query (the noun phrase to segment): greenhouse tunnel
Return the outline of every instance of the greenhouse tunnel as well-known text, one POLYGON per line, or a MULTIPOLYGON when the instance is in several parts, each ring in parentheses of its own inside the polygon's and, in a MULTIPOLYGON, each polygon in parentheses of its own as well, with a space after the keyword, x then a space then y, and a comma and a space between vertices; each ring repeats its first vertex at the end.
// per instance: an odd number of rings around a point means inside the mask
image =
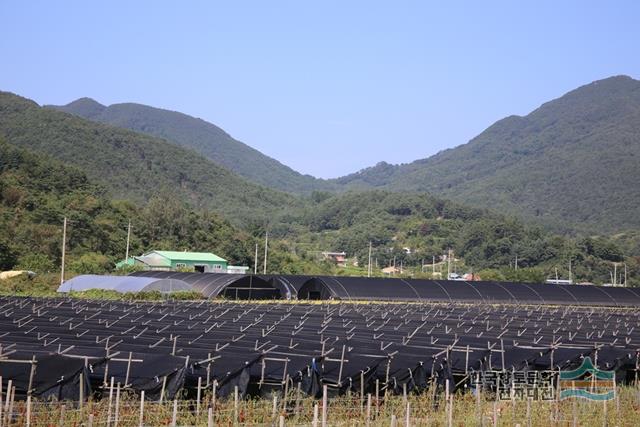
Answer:
POLYGON ((214 298, 223 297, 229 299, 282 299, 282 292, 267 280, 255 275, 226 274, 222 273, 189 273, 166 271, 142 271, 133 273, 129 276, 161 278, 181 280, 190 285, 191 290, 199 292, 206 298, 214 298))

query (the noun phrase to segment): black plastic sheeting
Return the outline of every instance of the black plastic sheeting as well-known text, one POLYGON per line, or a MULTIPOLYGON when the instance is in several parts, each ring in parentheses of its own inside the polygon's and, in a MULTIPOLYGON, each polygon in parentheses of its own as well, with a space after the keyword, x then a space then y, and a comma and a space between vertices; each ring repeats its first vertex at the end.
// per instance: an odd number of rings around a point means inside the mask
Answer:
POLYGON ((228 299, 271 299, 356 300, 389 301, 496 303, 593 305, 614 306, 640 306, 640 289, 621 287, 606 287, 590 285, 562 285, 481 281, 460 281, 390 278, 345 277, 341 276, 252 275, 245 275, 210 273, 182 273, 163 271, 142 271, 131 274, 138 276, 152 277, 165 279, 169 278, 184 281, 208 298, 223 296, 228 299))
POLYGON ((492 303, 597 305, 616 306, 640 306, 640 289, 621 287, 605 287, 589 285, 561 285, 480 281, 453 281, 389 278, 346 277, 322 276, 310 277, 298 290, 298 299, 376 300, 389 301, 400 301, 492 303))
POLYGON ((0 297, 0 370, 4 380, 13 379, 24 397, 30 364, 12 364, 5 359, 29 361, 35 355, 38 367, 34 377, 34 394, 77 399, 79 375, 83 371, 94 393, 104 393, 112 378, 123 387, 136 391, 144 390, 149 399, 158 399, 164 383, 166 398, 171 399, 183 390, 192 393, 200 380, 203 387, 212 390, 215 381, 218 396, 229 396, 237 386, 240 395, 264 396, 288 386, 291 391, 298 386, 307 394, 317 397, 326 384, 332 394, 374 392, 377 385, 381 391, 401 392, 403 388, 419 392, 432 383, 442 386, 447 379, 459 385, 481 371, 573 369, 588 355, 600 368, 614 370, 618 381, 624 384, 637 376, 640 345, 640 308, 560 306, 481 303, 379 303, 367 304, 343 302, 321 303, 198 301, 127 302, 0 297))
MULTIPOLYGON (((43 399, 72 400, 78 400, 80 396, 80 379, 84 382, 83 392, 85 397, 91 394, 89 372, 83 360, 51 354, 38 357, 36 363, 27 363, 3 362, 0 358, 0 376, 3 380, 3 387, 7 388, 9 379, 15 389, 16 399, 26 399, 31 381, 31 394, 43 399)), ((12 357, 23 357, 25 362, 31 360, 32 354, 20 353, 12 357)))

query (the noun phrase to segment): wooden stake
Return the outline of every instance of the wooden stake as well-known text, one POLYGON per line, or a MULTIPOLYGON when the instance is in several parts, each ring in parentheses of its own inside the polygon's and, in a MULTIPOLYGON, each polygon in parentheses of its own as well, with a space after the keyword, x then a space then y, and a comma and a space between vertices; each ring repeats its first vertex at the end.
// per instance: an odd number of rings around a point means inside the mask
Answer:
POLYGON ((165 389, 166 389, 167 376, 164 376, 163 379, 160 396, 159 402, 162 404, 164 400, 165 389))
POLYGON ((109 389, 108 412, 107 410, 107 427, 111 426, 111 419, 112 407, 113 395, 114 379, 115 378, 111 377, 109 389))
POLYGON ((84 401, 84 374, 80 372, 79 377, 79 405, 80 409, 82 409, 84 401))
POLYGON ((92 413, 90 413, 88 418, 87 427, 93 427, 94 419, 94 414, 92 413))
POLYGON ((448 414, 448 423, 447 421, 448 427, 452 427, 453 425, 453 421, 452 423, 453 417, 453 395, 451 395, 448 404, 449 409, 448 414))
POLYGON ((328 395, 327 385, 323 385, 322 409, 322 427, 326 427, 327 425, 327 410, 328 398, 327 393, 328 395))
POLYGON ((275 423, 276 414, 277 410, 277 396, 274 392, 273 396, 272 415, 272 419, 275 423))
POLYGON ((314 427, 318 427, 318 424, 319 410, 317 402, 314 406, 314 410, 313 417, 312 426, 314 427))
POLYGON ((199 416, 200 414, 200 410, 201 392, 202 378, 198 376, 197 391, 196 410, 196 416, 199 416))
POLYGON ((207 427, 213 427, 214 423, 213 418, 213 408, 211 407, 209 408, 208 409, 208 416, 207 427))
POLYGON ((405 427, 410 427, 411 423, 410 425, 410 402, 407 401, 406 405, 405 422, 405 427))
POLYGON ((30 427, 31 425, 31 395, 28 395, 27 398, 26 420, 26 427, 30 427))
POLYGON ((144 411, 145 391, 143 390, 142 389, 140 399, 139 418, 139 427, 143 427, 144 425, 144 411))
POLYGON ((129 382, 130 371, 132 359, 132 352, 129 352, 127 367, 126 372, 124 387, 126 388, 128 386, 129 382))
POLYGON ((295 414, 297 416, 299 412, 301 396, 301 382, 298 382, 297 385, 296 393, 295 414))
POLYGON ((493 404, 493 426, 496 427, 498 426, 498 414, 497 401, 494 401, 493 404))
POLYGON ((114 427, 117 427, 119 420, 119 414, 120 394, 120 384, 118 381, 117 385, 116 394, 116 401, 115 414, 114 427))
POLYGON ((397 419, 395 414, 392 414, 391 417, 391 427, 397 427, 397 419))
POLYGON ((367 397, 366 419, 366 425, 367 427, 370 426, 371 418, 371 414, 372 398, 371 394, 368 394, 367 397))
POLYGON ((234 386, 234 418, 233 420, 234 424, 238 422, 238 418, 239 412, 238 408, 239 400, 238 390, 238 386, 234 386))
POLYGON ((171 426, 174 427, 176 427, 177 423, 177 418, 178 400, 176 399, 174 399, 173 406, 173 410, 171 426))
POLYGON ((364 409, 364 371, 361 371, 360 376, 360 397, 361 415, 364 409))
POLYGON ((65 420, 66 405, 64 404, 62 404, 60 408, 59 423, 59 424, 57 425, 62 426, 66 425, 65 420))

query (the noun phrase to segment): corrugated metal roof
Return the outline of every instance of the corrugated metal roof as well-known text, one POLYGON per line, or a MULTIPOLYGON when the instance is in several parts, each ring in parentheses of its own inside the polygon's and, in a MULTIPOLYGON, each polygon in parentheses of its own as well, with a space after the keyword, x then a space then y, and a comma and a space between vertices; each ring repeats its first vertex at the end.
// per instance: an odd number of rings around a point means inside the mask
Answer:
POLYGON ((226 262, 228 261, 212 253, 206 252, 191 252, 169 251, 152 251, 152 253, 155 253, 172 260, 182 260, 210 262, 226 262))

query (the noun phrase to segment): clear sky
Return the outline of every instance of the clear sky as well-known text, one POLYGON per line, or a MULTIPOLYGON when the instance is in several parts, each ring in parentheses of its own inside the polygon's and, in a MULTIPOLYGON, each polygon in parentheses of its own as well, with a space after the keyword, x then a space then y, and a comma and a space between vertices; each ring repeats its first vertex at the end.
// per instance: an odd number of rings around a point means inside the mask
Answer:
POLYGON ((44 104, 63 104, 86 95, 103 103, 136 102, 187 113, 219 125, 231 135, 303 173, 327 178, 343 175, 384 160, 391 163, 409 162, 468 141, 496 120, 511 114, 524 114, 578 86, 619 73, 640 79, 640 1, 470 1, 466 2, 390 1, 183 1, 4 1, 0 2, 0 90, 11 91, 44 104))

